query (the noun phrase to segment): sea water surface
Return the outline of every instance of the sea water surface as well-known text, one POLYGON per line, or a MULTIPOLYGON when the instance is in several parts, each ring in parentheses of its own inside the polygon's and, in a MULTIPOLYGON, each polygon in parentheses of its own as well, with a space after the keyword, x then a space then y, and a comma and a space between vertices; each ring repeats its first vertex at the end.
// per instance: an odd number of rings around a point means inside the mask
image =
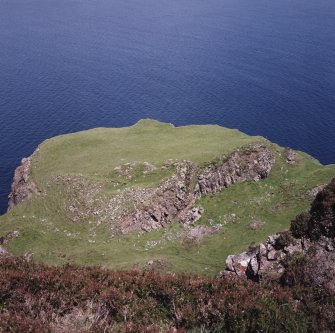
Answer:
POLYGON ((324 163, 335 163, 335 0, 0 0, 0 213, 5 212, 14 170, 22 157, 30 155, 39 143, 45 139, 56 135, 100 126, 111 127, 128 126, 142 118, 152 118, 177 125, 214 123, 253 134, 262 135, 279 144, 306 151, 324 163))

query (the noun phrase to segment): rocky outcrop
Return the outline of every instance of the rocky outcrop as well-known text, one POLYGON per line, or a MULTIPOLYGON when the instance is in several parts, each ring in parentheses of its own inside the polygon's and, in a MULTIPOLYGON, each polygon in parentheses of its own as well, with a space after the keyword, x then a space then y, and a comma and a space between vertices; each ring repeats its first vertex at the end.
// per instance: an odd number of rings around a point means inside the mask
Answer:
POLYGON ((19 231, 13 231, 11 232, 10 232, 5 236, 0 237, 0 257, 7 257, 12 255, 2 246, 8 243, 14 239, 18 237, 19 237, 19 231))
POLYGON ((14 239, 18 237, 19 237, 20 234, 19 231, 15 230, 15 231, 10 232, 5 236, 0 237, 0 245, 6 244, 13 240, 14 239))
POLYGON ((222 189, 236 183, 240 183, 244 181, 257 181, 267 177, 271 170, 274 160, 272 152, 267 148, 263 146, 254 146, 253 148, 235 152, 227 159, 221 159, 216 162, 216 164, 211 164, 208 166, 199 174, 198 179, 199 190, 201 194, 214 194, 218 192, 222 189))
POLYGON ((124 218, 122 224, 122 233, 127 233, 138 230, 149 231, 159 229, 170 223, 175 219, 182 216, 183 213, 191 209, 197 195, 196 190, 196 183, 197 167, 194 163, 186 161, 178 163, 176 172, 173 176, 166 180, 159 186, 158 193, 155 193, 153 197, 149 199, 147 204, 138 209, 133 213, 124 218))
POLYGON ((296 151, 292 150, 294 149, 288 148, 287 148, 285 152, 286 157, 287 159, 287 163, 291 164, 295 164, 297 161, 297 155, 296 151))
MULTIPOLYGON (((173 161, 174 173, 171 177, 162 181, 158 187, 148 188, 141 188, 133 187, 125 189, 114 197, 106 204, 102 203, 98 204, 94 198, 96 191, 100 193, 100 189, 95 190, 94 186, 90 185, 88 192, 84 180, 76 181, 73 176, 57 176, 53 183, 65 182, 76 194, 76 203, 70 202, 68 206, 69 216, 73 221, 88 219, 91 215, 99 216, 99 221, 111 220, 111 225, 116 226, 115 230, 124 234, 134 231, 149 231, 159 229, 176 220, 185 225, 191 225, 201 218, 204 210, 200 207, 194 207, 195 202, 201 195, 214 194, 234 184, 246 181, 257 181, 268 176, 275 161, 273 153, 270 148, 264 145, 257 144, 236 151, 227 157, 221 157, 202 166, 190 161, 173 161), (82 213, 78 208, 77 202, 80 202, 80 207, 86 207, 82 213), (87 192, 91 195, 80 195, 87 192)), ((20 166, 16 169, 11 193, 9 197, 9 209, 20 203, 30 199, 38 190, 31 177, 31 165, 32 157, 23 159, 20 166)), ((135 169, 142 170, 143 174, 153 173, 157 167, 146 162, 142 165, 128 164, 115 168, 115 176, 126 179, 131 179, 135 169)))
POLYGON ((264 280, 278 280, 284 272, 287 259, 295 253, 305 253, 308 249, 310 245, 310 241, 303 239, 294 239, 289 232, 270 236, 266 242, 237 255, 229 255, 226 261, 226 269, 221 275, 235 275, 245 277, 255 281, 264 280))
POLYGON ((310 212, 299 215, 292 223, 290 231, 286 231, 269 237, 267 241, 249 250, 237 255, 231 255, 227 258, 225 271, 220 275, 234 275, 248 278, 257 281, 264 280, 281 281, 288 284, 292 282, 299 274, 301 282, 323 287, 335 292, 335 177, 331 183, 324 188, 317 196, 312 205, 310 212), (291 272, 295 270, 294 274, 291 272))
POLYGON ((9 204, 8 210, 11 210, 15 206, 25 201, 30 199, 34 193, 39 192, 36 185, 31 178, 30 174, 32 157, 23 158, 20 166, 16 168, 12 185, 11 192, 9 195, 9 201, 8 206, 9 204))
POLYGON ((126 233, 137 230, 149 231, 161 228, 175 220, 177 220, 184 224, 188 224, 193 223, 201 217, 203 210, 193 206, 197 198, 205 194, 214 194, 236 183, 240 183, 246 181, 257 181, 268 176, 274 163, 274 156, 272 152, 268 147, 260 145, 257 145, 235 152, 227 158, 221 158, 213 162, 209 163, 204 167, 200 167, 193 163, 188 161, 184 161, 177 164, 176 173, 170 178, 163 182, 148 203, 139 208, 133 213, 123 217, 122 228, 122 232, 126 233))

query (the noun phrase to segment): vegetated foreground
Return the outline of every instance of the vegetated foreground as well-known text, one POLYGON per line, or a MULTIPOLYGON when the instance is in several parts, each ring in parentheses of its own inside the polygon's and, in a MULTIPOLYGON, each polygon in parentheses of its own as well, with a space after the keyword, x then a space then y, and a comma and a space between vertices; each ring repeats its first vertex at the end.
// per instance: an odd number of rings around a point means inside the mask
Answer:
POLYGON ((299 216, 292 222, 290 230, 282 233, 277 238, 272 251, 286 253, 285 257, 277 256, 271 257, 272 262, 284 265, 279 276, 275 265, 267 268, 261 272, 257 284, 243 276, 233 276, 230 270, 228 275, 220 278, 210 278, 201 276, 171 273, 163 274, 153 270, 138 270, 114 272, 103 268, 85 267, 66 265, 62 267, 50 267, 30 262, 25 259, 4 255, 0 256, 0 332, 279 332, 334 332, 335 326, 335 179, 316 196, 310 211, 299 216), (301 241, 304 245, 303 250, 297 246, 301 241))
POLYGON ((306 154, 282 148, 260 137, 251 137, 237 131, 215 126, 192 126, 178 127, 154 121, 146 120, 127 128, 109 129, 102 128, 53 138, 42 143, 30 159, 25 160, 16 173, 11 196, 11 210, 0 218, 0 234, 4 248, 14 255, 32 256, 35 261, 50 264, 71 264, 101 265, 115 269, 152 268, 172 272, 189 272, 212 276, 224 269, 226 256, 241 251, 250 245, 264 241, 268 235, 287 229, 292 219, 300 212, 308 209, 310 202, 318 191, 334 177, 335 169, 334 165, 324 166, 306 154))

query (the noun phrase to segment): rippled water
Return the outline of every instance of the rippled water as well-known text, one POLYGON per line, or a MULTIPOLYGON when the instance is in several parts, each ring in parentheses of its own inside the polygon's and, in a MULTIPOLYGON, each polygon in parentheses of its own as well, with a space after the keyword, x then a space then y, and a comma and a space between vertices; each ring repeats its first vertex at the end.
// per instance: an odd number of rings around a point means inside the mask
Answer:
POLYGON ((23 156, 29 155, 42 140, 55 135, 100 126, 110 127, 130 125, 139 119, 149 117, 179 125, 214 123, 239 129, 247 133, 262 135, 277 143, 306 151, 325 163, 335 163, 335 0, 89 0, 0 0, 0 121, 1 127, 0 150, 0 211, 4 213, 14 169, 23 156))

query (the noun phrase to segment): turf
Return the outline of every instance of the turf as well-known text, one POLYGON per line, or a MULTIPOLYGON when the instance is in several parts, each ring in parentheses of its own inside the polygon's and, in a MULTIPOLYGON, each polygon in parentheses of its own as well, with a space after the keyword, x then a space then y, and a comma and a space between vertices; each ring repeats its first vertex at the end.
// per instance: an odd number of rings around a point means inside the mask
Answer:
POLYGON ((324 166, 306 154, 298 152, 298 162, 294 164, 287 163, 284 149, 259 137, 248 136, 238 131, 213 125, 176 127, 172 125, 144 119, 133 126, 125 128, 100 128, 56 137, 43 142, 33 157, 32 176, 41 192, 30 200, 16 207, 10 212, 0 217, 0 236, 17 229, 21 235, 5 246, 16 256, 32 252, 34 260, 53 265, 76 263, 87 265, 99 265, 120 269, 146 266, 149 260, 163 270, 191 272, 209 275, 214 275, 224 268, 227 255, 240 251, 251 245, 265 240, 268 235, 287 229, 292 219, 300 212, 306 210, 313 198, 307 192, 315 186, 328 183, 335 174, 335 165, 324 166), (227 155, 235 150, 259 142, 268 145, 275 153, 276 163, 269 177, 261 181, 237 184, 212 196, 204 196, 196 203, 206 210, 199 223, 207 225, 210 219, 225 226, 220 233, 208 236, 199 244, 185 241, 182 236, 182 227, 176 222, 162 230, 141 234, 118 235, 112 232, 107 216, 102 224, 97 222, 99 217, 92 214, 83 214, 79 220, 72 219, 68 211, 69 203, 75 201, 82 213, 111 199, 126 188, 137 187, 152 187, 173 173, 173 168, 168 167, 162 168, 168 160, 190 160, 200 164, 210 161, 221 155, 227 155), (114 168, 128 164, 132 165, 131 177, 117 175, 114 168), (143 175, 143 162, 148 162, 156 167, 155 171, 143 175), (75 185, 67 183, 63 178, 78 179, 75 185), (54 181, 58 177, 63 177, 61 181, 54 181), (257 228, 251 226, 256 222, 257 228))

